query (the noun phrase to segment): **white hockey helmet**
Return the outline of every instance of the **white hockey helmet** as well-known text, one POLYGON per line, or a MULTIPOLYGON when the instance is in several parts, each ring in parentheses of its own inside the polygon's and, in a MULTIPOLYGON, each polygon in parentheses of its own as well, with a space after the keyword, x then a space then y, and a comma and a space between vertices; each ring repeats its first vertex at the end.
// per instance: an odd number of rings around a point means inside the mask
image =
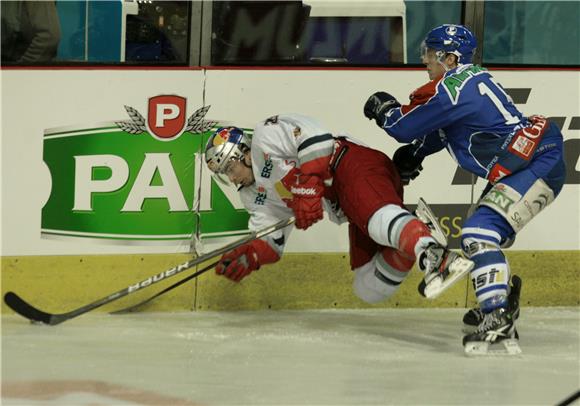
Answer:
POLYGON ((246 152, 250 149, 251 143, 250 139, 244 133, 240 128, 234 127, 222 127, 217 129, 207 142, 205 150, 205 160, 209 169, 223 181, 224 177, 218 175, 227 175, 228 164, 233 161, 239 161, 243 159, 246 152))

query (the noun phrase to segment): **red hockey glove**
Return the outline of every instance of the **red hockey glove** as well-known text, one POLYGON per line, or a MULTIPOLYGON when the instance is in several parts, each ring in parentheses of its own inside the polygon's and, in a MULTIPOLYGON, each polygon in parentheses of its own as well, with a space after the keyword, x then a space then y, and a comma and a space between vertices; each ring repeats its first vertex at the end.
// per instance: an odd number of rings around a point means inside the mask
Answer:
POLYGON ((292 199, 284 199, 286 205, 293 210, 296 219, 295 224, 297 228, 304 230, 323 218, 322 198, 324 193, 324 187, 322 181, 318 176, 301 174, 297 170, 293 173, 289 173, 282 181, 286 187, 293 195, 292 199))
POLYGON ((220 261, 216 267, 216 274, 225 276, 233 281, 238 282, 252 272, 260 268, 260 266, 278 261, 280 257, 278 253, 265 241, 258 239, 237 248, 223 255, 220 261))

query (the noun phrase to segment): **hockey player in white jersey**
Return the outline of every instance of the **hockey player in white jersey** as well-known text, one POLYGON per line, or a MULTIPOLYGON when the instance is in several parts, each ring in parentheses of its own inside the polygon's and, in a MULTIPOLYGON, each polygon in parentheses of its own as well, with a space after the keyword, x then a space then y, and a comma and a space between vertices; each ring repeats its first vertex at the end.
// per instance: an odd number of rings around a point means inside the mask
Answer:
MULTIPOLYGON (((450 251, 434 239, 429 228, 403 206, 403 188, 398 172, 385 154, 361 145, 349 138, 334 136, 314 119, 302 115, 292 114, 271 117, 256 125, 251 141, 241 129, 234 127, 219 128, 209 139, 205 151, 206 164, 214 174, 238 186, 243 204, 250 214, 249 228, 254 231, 295 215, 298 229, 306 229, 323 218, 323 209, 335 223, 349 222, 350 264, 355 273, 353 289, 356 295, 367 303, 379 302, 391 296, 407 276, 416 260, 423 273, 428 296, 435 297, 472 269, 474 263, 450 251)), ((279 261, 290 231, 290 227, 252 242, 223 255, 215 271, 237 282, 262 266, 279 261)))

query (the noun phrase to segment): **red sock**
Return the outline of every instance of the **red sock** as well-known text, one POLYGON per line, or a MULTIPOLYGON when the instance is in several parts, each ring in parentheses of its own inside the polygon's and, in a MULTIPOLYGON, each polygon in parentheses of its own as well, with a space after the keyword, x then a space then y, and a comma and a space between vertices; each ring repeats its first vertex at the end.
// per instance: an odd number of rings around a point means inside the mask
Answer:
POLYGON ((399 240, 399 250, 403 252, 408 258, 415 260, 416 258, 415 251, 415 247, 419 240, 423 237, 428 237, 432 238, 430 232, 428 228, 424 223, 417 219, 413 219, 413 220, 406 224, 401 233, 399 240))
POLYGON ((406 254, 391 247, 384 247, 381 252, 381 254, 386 263, 395 269, 402 272, 406 272, 410 271, 415 261, 415 258, 409 258, 406 254))

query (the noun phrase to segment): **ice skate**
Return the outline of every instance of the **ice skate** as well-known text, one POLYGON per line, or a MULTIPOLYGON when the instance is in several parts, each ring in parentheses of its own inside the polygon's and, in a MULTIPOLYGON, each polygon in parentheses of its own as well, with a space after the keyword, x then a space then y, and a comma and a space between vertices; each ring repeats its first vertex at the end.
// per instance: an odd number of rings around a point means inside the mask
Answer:
POLYGON ((473 269, 474 263, 458 254, 453 252, 438 244, 431 244, 420 255, 418 261, 419 268, 423 271, 425 275, 423 280, 418 287, 420 293, 427 298, 434 299, 473 269))
POLYGON ((491 312, 486 314, 485 313, 482 321, 474 332, 463 337, 463 342, 465 354, 469 356, 486 355, 516 355, 521 353, 518 340, 518 334, 515 325, 515 312, 507 308, 497 308, 491 312))
POLYGON ((448 243, 447 238, 440 225, 436 217, 428 205, 423 198, 419 198, 417 206, 415 210, 415 214, 419 220, 421 220, 429 229, 433 238, 443 247, 447 247, 448 243))
MULTIPOLYGON (((522 282, 520 277, 512 274, 510 286, 510 292, 508 296, 508 306, 513 312, 513 319, 517 320, 520 314, 519 303, 522 282)), ((485 314, 483 312, 480 308, 473 308, 466 312, 463 318, 464 327, 463 330, 464 333, 471 333, 476 330, 479 325, 483 320, 485 314)))

